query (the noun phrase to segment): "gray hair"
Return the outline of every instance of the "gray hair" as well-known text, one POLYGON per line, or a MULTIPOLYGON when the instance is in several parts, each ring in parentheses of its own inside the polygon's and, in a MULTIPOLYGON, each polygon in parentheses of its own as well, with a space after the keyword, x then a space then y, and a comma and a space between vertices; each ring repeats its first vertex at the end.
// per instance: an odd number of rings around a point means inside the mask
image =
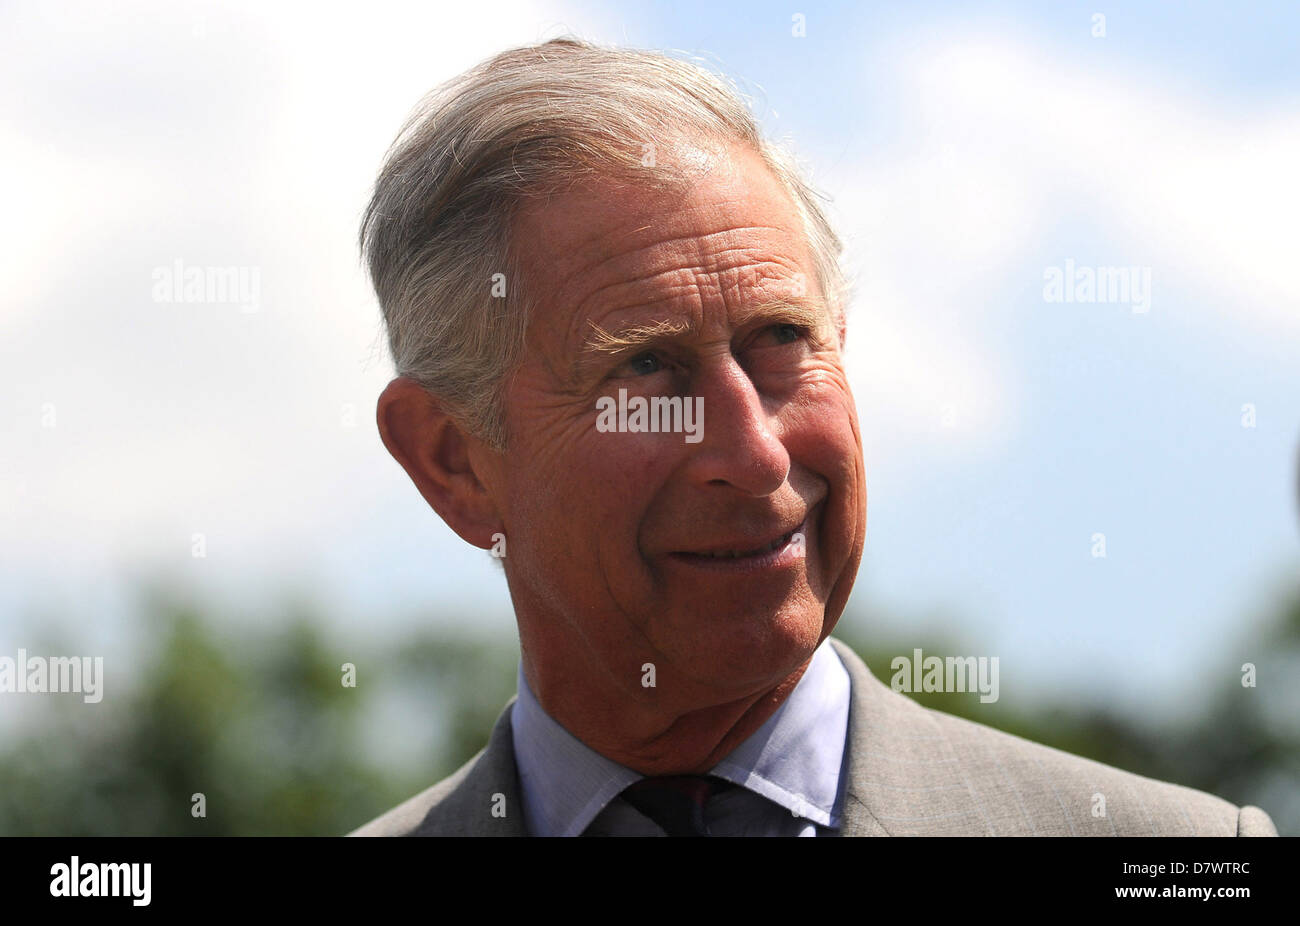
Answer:
POLYGON ((503 52, 437 88, 420 103, 389 150, 361 224, 360 243, 382 311, 397 374, 417 381, 468 431, 499 450, 507 444, 503 394, 522 355, 533 301, 510 244, 511 223, 521 206, 594 174, 670 186, 684 181, 681 173, 654 165, 654 146, 675 139, 742 145, 759 154, 789 194, 803 220, 816 275, 836 328, 843 330, 846 284, 839 262, 841 246, 812 189, 801 178, 791 155, 764 139, 746 102, 733 87, 699 66, 654 52, 608 48, 567 37, 503 52))

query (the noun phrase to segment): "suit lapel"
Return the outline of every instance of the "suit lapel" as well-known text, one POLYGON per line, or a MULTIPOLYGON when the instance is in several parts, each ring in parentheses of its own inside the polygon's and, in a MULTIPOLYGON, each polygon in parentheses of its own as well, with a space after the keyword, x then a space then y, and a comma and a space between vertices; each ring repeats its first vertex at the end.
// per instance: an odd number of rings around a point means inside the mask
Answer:
POLYGON ((862 660, 846 645, 831 637, 831 642, 850 676, 851 692, 848 735, 845 752, 847 767, 845 802, 842 811, 840 836, 850 837, 890 835, 887 829, 875 816, 871 806, 868 782, 867 758, 872 734, 869 721, 873 713, 870 686, 874 681, 862 660))

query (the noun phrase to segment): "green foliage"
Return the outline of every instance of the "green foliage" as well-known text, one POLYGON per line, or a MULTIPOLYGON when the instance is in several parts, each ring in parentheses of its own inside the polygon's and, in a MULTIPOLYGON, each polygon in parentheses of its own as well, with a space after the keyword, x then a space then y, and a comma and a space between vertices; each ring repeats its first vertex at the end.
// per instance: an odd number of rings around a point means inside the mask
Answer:
POLYGON ((0 754, 0 832, 9 835, 327 835, 341 833, 368 810, 379 811, 404 796, 401 782, 370 764, 356 747, 361 701, 340 684, 340 671, 311 623, 300 617, 281 632, 235 643, 217 639, 211 620, 184 607, 167 614, 150 614, 146 620, 156 652, 129 693, 89 706, 72 696, 50 699, 32 733, 0 754), (191 816, 192 796, 198 792, 206 797, 206 818, 191 816))

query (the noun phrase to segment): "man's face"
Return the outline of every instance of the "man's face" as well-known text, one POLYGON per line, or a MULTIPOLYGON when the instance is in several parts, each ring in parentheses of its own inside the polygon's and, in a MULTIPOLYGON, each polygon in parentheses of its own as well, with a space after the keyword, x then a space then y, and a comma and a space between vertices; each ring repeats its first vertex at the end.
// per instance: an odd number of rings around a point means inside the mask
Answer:
POLYGON ((656 664, 657 688, 717 692, 720 700, 762 690, 798 669, 837 621, 853 582, 865 538, 866 486, 856 413, 839 349, 839 335, 825 306, 796 209, 756 154, 737 148, 714 156, 713 166, 685 193, 664 193, 602 179, 528 207, 513 227, 527 288, 536 301, 525 358, 507 393, 508 449, 489 466, 485 481, 504 522, 509 550, 505 563, 526 655, 555 664, 566 661, 628 690, 642 688, 644 662, 656 664), (636 397, 702 398, 702 439, 691 443, 683 433, 636 433, 598 430, 598 399, 636 397), (598 332, 633 342, 619 350, 598 332))

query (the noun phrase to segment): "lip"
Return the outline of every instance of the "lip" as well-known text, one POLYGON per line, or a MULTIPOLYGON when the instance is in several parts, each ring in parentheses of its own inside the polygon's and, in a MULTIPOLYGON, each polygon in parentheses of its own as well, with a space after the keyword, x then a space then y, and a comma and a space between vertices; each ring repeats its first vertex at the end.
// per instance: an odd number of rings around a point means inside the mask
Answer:
POLYGON ((706 553, 688 552, 675 552, 668 555, 671 560, 694 568, 722 572, 745 572, 790 566, 803 561, 807 545, 806 526, 809 519, 806 515, 804 520, 784 534, 758 547, 761 552, 735 557, 712 556, 706 553), (804 544, 795 544, 792 540, 793 534, 805 532, 804 544), (776 542, 775 549, 762 549, 776 542))

